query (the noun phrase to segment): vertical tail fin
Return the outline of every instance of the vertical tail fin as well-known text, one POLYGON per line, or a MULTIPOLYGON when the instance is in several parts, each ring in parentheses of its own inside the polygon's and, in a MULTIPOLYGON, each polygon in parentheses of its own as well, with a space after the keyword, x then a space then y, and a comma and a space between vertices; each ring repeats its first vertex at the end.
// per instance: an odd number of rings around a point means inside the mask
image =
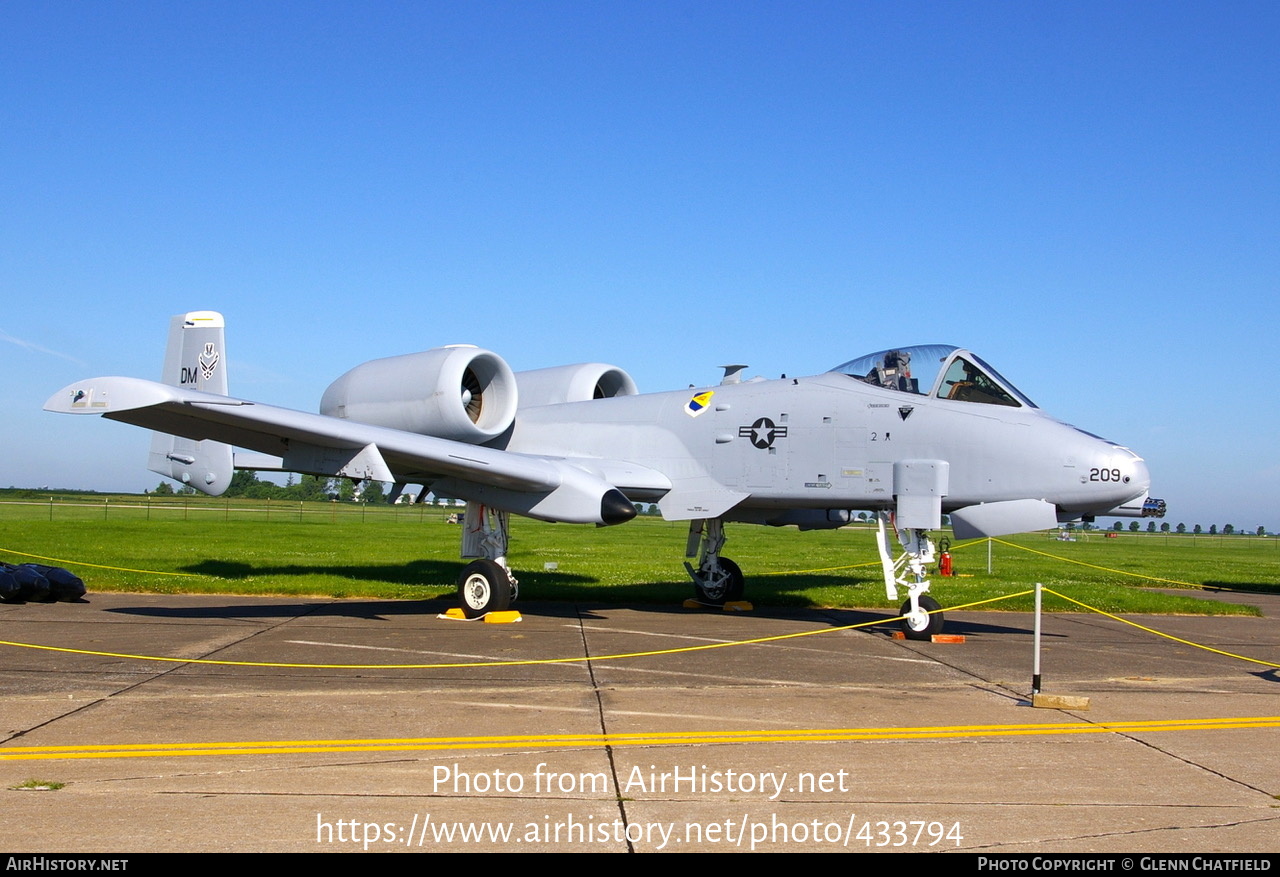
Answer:
MULTIPOLYGON (((224 320, 221 314, 211 311, 197 311, 175 316, 171 319, 163 372, 161 381, 168 384, 223 395, 228 393, 227 368, 224 340, 224 320)), ((154 431, 148 462, 149 469, 210 495, 220 495, 228 488, 233 471, 232 449, 230 445, 209 440, 195 441, 154 431)))

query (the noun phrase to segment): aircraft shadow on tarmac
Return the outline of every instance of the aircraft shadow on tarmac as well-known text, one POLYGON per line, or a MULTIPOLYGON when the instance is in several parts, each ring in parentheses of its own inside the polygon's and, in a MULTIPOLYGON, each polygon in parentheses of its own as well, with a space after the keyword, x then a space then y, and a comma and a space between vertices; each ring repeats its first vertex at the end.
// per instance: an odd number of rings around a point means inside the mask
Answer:
MULTIPOLYGON (((461 568, 457 562, 422 560, 401 564, 320 565, 296 564, 253 564, 215 559, 206 559, 180 568, 185 572, 231 580, 298 577, 322 575, 363 582, 422 586, 424 598, 453 595, 461 568)), ((596 578, 563 570, 525 570, 519 576, 521 600, 526 601, 543 599, 592 603, 657 604, 680 605, 693 594, 692 583, 686 577, 622 584, 604 584, 596 578)), ((747 599, 759 607, 813 608, 801 593, 817 588, 834 586, 866 595, 868 606, 883 602, 883 586, 880 576, 830 575, 796 573, 783 576, 747 576, 747 599)), ((325 585, 336 592, 341 588, 325 585)))
POLYGON ((271 577, 280 578, 319 575, 334 576, 355 581, 422 586, 434 593, 444 593, 453 589, 460 567, 457 563, 423 560, 400 563, 344 565, 304 564, 254 564, 214 559, 207 559, 181 567, 182 572, 231 580, 271 577))
MULTIPOLYGON (((399 600, 346 600, 336 603, 317 603, 306 597, 289 598, 280 596, 269 602, 239 602, 240 596, 227 595, 228 600, 237 600, 221 605, 115 607, 104 611, 114 614, 156 618, 217 620, 304 617, 337 617, 370 620, 389 620, 394 617, 429 616, 441 613, 455 604, 453 599, 399 600)), ((579 617, 573 605, 540 604, 539 609, 550 609, 538 615, 549 616, 579 617)))
MULTIPOLYGON (((371 564, 347 566, 327 566, 250 564, 210 559, 183 568, 188 572, 234 580, 264 577, 302 577, 320 574, 359 581, 423 586, 423 598, 372 600, 344 599, 339 602, 315 603, 302 595, 293 603, 234 602, 223 606, 205 605, 168 608, 153 606, 110 609, 117 613, 159 617, 204 618, 277 617, 295 615, 341 616, 372 619, 440 613, 456 604, 455 585, 458 563, 424 560, 401 564, 371 564)), ((560 570, 526 571, 520 575, 522 598, 514 607, 528 614, 546 617, 595 617, 591 608, 605 604, 623 606, 635 612, 687 614, 684 602, 693 589, 687 579, 604 586, 597 579, 560 570)), ((869 604, 884 599, 879 578, 843 577, 837 580, 816 574, 748 578, 748 598, 754 606, 751 618, 808 618, 825 620, 835 626, 857 625, 897 616, 891 608, 875 609, 823 608, 804 604, 797 593, 834 583, 866 593, 869 604)), ((1025 626, 948 620, 947 632, 968 635, 1029 633, 1032 619, 1027 614, 1025 626)), ((896 623, 867 630, 884 634, 898 628, 896 623)), ((714 615, 721 611, 709 606, 705 612, 714 615)))
MULTIPOLYGON (((295 577, 318 575, 333 576, 354 581, 422 586, 430 594, 445 594, 454 590, 461 567, 458 562, 419 560, 398 564, 324 565, 296 564, 253 564, 215 559, 207 559, 180 567, 183 572, 231 580, 295 577)), ((628 602, 643 603, 681 601, 693 593, 692 583, 687 578, 607 585, 593 577, 562 570, 536 570, 522 569, 519 576, 521 594, 524 599, 546 599, 598 602, 606 589, 609 602, 628 602)), ((880 576, 831 576, 797 573, 783 576, 746 577, 749 584, 747 599, 764 604, 806 606, 795 593, 819 587, 832 586, 867 591, 869 602, 884 600, 880 576)))
MULTIPOLYGON (((353 581, 422 586, 422 598, 373 600, 345 599, 335 603, 316 603, 301 595, 292 603, 241 602, 168 608, 155 606, 117 607, 106 611, 141 616, 181 618, 271 618, 306 615, 335 616, 372 619, 441 613, 456 604, 457 562, 421 560, 406 563, 335 566, 296 564, 253 564, 212 558, 182 567, 185 572, 231 580, 273 577, 335 576, 353 581)), ((686 578, 604 586, 597 579, 560 570, 524 570, 520 576, 522 600, 514 607, 539 616, 592 617, 586 606, 621 605, 638 612, 685 613, 684 600, 692 594, 691 584, 686 578)), ((754 606, 751 616, 759 618, 801 617, 807 615, 840 626, 861 624, 897 616, 893 609, 833 609, 806 605, 797 593, 834 584, 866 593, 869 604, 883 600, 879 577, 842 576, 838 577, 799 573, 786 576, 748 577, 748 598, 754 606)), ((948 620, 946 632, 965 635, 1029 633, 1031 627, 1030 614, 1024 626, 948 620)), ((868 628, 869 632, 886 634, 898 627, 888 623, 883 628, 868 628)), ((720 611, 709 607, 708 614, 720 611)))

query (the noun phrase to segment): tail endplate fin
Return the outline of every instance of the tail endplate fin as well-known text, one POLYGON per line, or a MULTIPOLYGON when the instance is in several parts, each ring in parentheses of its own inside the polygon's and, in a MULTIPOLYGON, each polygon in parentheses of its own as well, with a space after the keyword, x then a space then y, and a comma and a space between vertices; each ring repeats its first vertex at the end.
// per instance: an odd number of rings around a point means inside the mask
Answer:
MULTIPOLYGON (((171 321, 161 382, 174 386, 222 395, 228 395, 227 368, 224 335, 225 322, 221 314, 211 311, 196 311, 174 316, 171 321)), ((228 488, 233 471, 233 458, 231 445, 210 440, 197 441, 154 431, 148 462, 149 469, 207 494, 220 495, 228 488)))

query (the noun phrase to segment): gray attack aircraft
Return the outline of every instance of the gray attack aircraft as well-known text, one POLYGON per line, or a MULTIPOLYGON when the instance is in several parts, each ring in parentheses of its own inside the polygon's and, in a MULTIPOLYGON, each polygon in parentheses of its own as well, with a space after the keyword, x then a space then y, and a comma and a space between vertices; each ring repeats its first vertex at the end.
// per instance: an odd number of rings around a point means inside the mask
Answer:
POLYGON ((887 596, 895 602, 904 588, 903 627, 909 637, 925 639, 943 626, 939 604, 928 595, 927 569, 935 560, 934 532, 947 513, 960 540, 1052 528, 1065 521, 1096 516, 1160 517, 1165 502, 1149 498, 1148 467, 1133 451, 1051 418, 983 360, 967 350, 938 344, 896 348, 860 357, 817 376, 742 380, 743 366, 727 366, 716 386, 641 395, 626 371, 595 362, 514 373, 499 355, 471 346, 451 346, 366 362, 338 378, 324 393, 318 415, 229 397, 223 316, 199 310, 172 318, 162 382, 114 376, 81 381, 54 394, 44 407, 51 412, 98 415, 154 430, 148 468, 213 496, 225 491, 236 468, 393 482, 393 501, 408 486, 466 500, 461 556, 474 559, 458 576, 463 613, 473 617, 509 607, 518 583, 506 560, 510 513, 553 522, 617 525, 634 518, 638 502, 657 502, 664 519, 690 521, 685 563, 700 602, 715 605, 742 599, 745 579, 739 566, 723 554, 726 521, 818 529, 842 527, 857 509, 874 511, 887 596), (889 531, 895 531, 902 552, 891 553, 889 531))

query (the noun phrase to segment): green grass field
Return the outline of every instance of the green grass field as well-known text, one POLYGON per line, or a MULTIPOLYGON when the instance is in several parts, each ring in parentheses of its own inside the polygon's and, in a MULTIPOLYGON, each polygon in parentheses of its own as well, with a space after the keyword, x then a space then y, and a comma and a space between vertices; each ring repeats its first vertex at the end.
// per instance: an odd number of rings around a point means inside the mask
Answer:
MULTIPOLYGON (((180 498, 106 497, 32 497, 26 502, 0 502, 0 558, 15 564, 32 560, 66 566, 84 578, 90 591, 123 591, 421 598, 451 596, 462 562, 458 556, 459 530, 440 508, 180 498)), ((953 548, 958 578, 934 578, 934 594, 945 608, 1026 590, 1038 581, 1098 609, 1128 613, 1252 613, 1252 609, 1164 593, 1154 588, 1280 590, 1280 539, 1254 536, 1203 536, 1123 533, 1112 539, 1095 530, 1078 542, 1059 542, 1041 533, 1012 537, 992 545, 992 571, 988 574, 986 542, 953 548)), ((511 561, 526 599, 677 604, 692 592, 681 564, 688 525, 642 516, 623 526, 602 529, 513 519, 511 561)), ((871 527, 803 533, 793 530, 729 524, 727 553, 746 573, 748 599, 761 606, 887 607, 871 527)), ((1030 596, 991 605, 998 609, 1030 609, 1030 596)), ((1073 610, 1050 597, 1047 609, 1073 610)))

